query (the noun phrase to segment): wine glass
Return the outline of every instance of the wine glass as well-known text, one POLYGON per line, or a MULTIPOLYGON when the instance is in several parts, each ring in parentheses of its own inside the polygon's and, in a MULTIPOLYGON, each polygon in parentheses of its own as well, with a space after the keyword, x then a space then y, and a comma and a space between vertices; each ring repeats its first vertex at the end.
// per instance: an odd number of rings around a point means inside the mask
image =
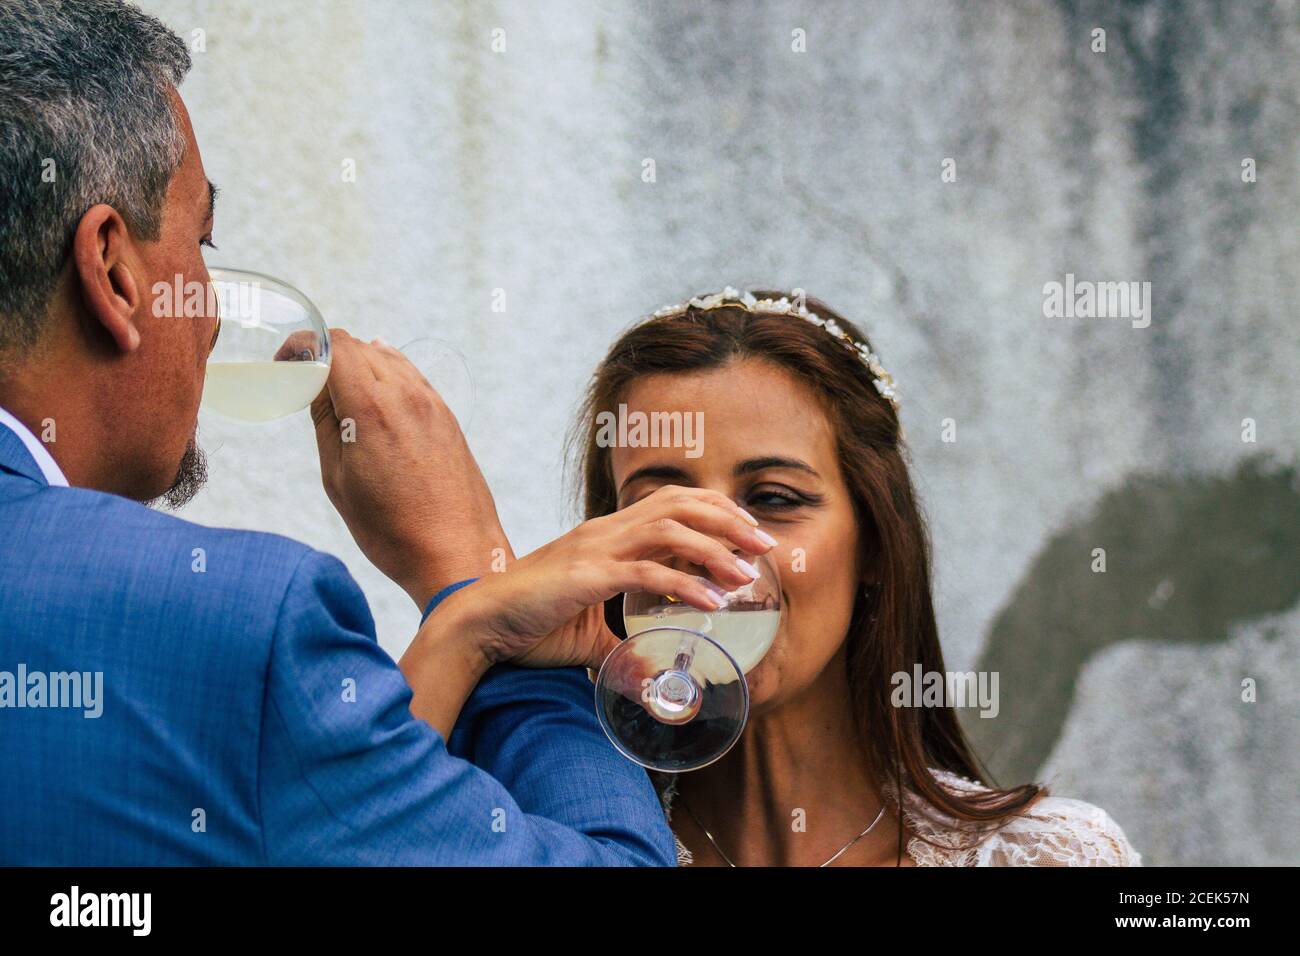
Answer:
POLYGON ((302 292, 274 277, 246 270, 211 268, 208 275, 220 318, 219 336, 208 360, 201 406, 227 417, 247 422, 266 422, 308 407, 327 381, 330 365, 330 343, 325 321, 319 310, 302 292))
POLYGON ((717 611, 702 611, 667 595, 644 592, 625 594, 623 614, 627 637, 604 661, 595 682, 596 709, 602 728, 617 749, 642 767, 668 772, 683 772, 702 768, 722 757, 735 743, 745 727, 749 710, 749 691, 745 674, 753 670, 771 647, 781 621, 781 590, 776 568, 766 556, 746 556, 760 572, 755 581, 722 595, 725 604, 717 611))
MULTIPOLYGON (((246 422, 264 422, 282 418, 309 406, 327 382, 330 365, 330 336, 322 313, 300 290, 274 277, 247 270, 210 267, 209 278, 220 316, 220 333, 208 361, 202 406, 223 416, 246 422)), ((474 406, 474 383, 464 356, 448 343, 424 335, 407 343, 400 349, 441 396, 458 419, 463 432, 468 429, 474 406)))

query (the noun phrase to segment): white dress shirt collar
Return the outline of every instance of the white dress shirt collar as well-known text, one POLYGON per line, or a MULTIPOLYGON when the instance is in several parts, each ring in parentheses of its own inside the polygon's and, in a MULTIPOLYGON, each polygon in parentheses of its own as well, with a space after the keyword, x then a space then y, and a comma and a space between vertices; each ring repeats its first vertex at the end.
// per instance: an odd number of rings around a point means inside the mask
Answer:
POLYGON ((19 437, 41 471, 49 485, 53 487, 68 487, 69 483, 57 463, 46 448, 27 427, 4 408, 0 406, 0 425, 6 426, 19 437))

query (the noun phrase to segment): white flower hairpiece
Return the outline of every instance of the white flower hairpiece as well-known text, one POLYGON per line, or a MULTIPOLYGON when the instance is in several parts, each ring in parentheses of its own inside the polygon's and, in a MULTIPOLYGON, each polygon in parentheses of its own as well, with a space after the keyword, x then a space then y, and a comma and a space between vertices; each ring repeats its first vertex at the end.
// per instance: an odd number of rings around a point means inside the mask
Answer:
POLYGON ((863 343, 857 342, 832 319, 824 319, 807 309, 801 299, 795 302, 784 296, 778 299, 757 299, 750 291, 741 292, 727 285, 722 291, 706 296, 697 296, 682 304, 662 308, 653 313, 654 317, 659 318, 682 313, 691 308, 704 311, 725 306, 739 306, 753 313, 797 316, 820 327, 843 342, 869 369, 873 377, 873 384, 880 395, 889 401, 897 414, 899 407, 895 382, 891 374, 884 369, 877 356, 863 343))

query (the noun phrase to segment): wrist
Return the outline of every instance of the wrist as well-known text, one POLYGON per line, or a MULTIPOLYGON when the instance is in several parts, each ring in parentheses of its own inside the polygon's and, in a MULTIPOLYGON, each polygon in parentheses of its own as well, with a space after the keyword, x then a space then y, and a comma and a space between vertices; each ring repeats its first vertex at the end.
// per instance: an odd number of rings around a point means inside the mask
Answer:
POLYGON ((480 579, 477 578, 467 578, 441 588, 424 606, 421 617, 421 627, 428 618, 449 596, 462 588, 474 583, 480 579))
POLYGON ((447 594, 428 616, 417 635, 417 639, 444 659, 454 659, 458 667, 471 673, 477 680, 497 661, 493 651, 496 641, 484 615, 475 585, 466 585, 447 594))
POLYGON ((411 714, 429 724, 448 740, 464 704, 493 663, 473 614, 471 604, 461 599, 467 588, 452 594, 425 621, 400 662, 400 667, 412 691, 411 714))
POLYGON ((399 584, 423 613, 434 596, 452 584, 473 578, 481 578, 494 571, 502 570, 504 565, 514 560, 514 555, 504 534, 498 526, 496 533, 472 535, 472 540, 453 536, 444 536, 438 541, 439 546, 405 564, 416 571, 399 584))

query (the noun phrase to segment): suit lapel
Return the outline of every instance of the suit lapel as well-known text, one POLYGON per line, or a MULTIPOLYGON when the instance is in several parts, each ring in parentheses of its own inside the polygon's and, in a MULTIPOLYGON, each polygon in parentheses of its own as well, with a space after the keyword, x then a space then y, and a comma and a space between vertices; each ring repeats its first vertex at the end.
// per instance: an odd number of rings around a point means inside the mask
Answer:
POLYGON ((0 422, 0 471, 12 473, 34 480, 41 484, 48 484, 40 468, 17 434, 0 422))

